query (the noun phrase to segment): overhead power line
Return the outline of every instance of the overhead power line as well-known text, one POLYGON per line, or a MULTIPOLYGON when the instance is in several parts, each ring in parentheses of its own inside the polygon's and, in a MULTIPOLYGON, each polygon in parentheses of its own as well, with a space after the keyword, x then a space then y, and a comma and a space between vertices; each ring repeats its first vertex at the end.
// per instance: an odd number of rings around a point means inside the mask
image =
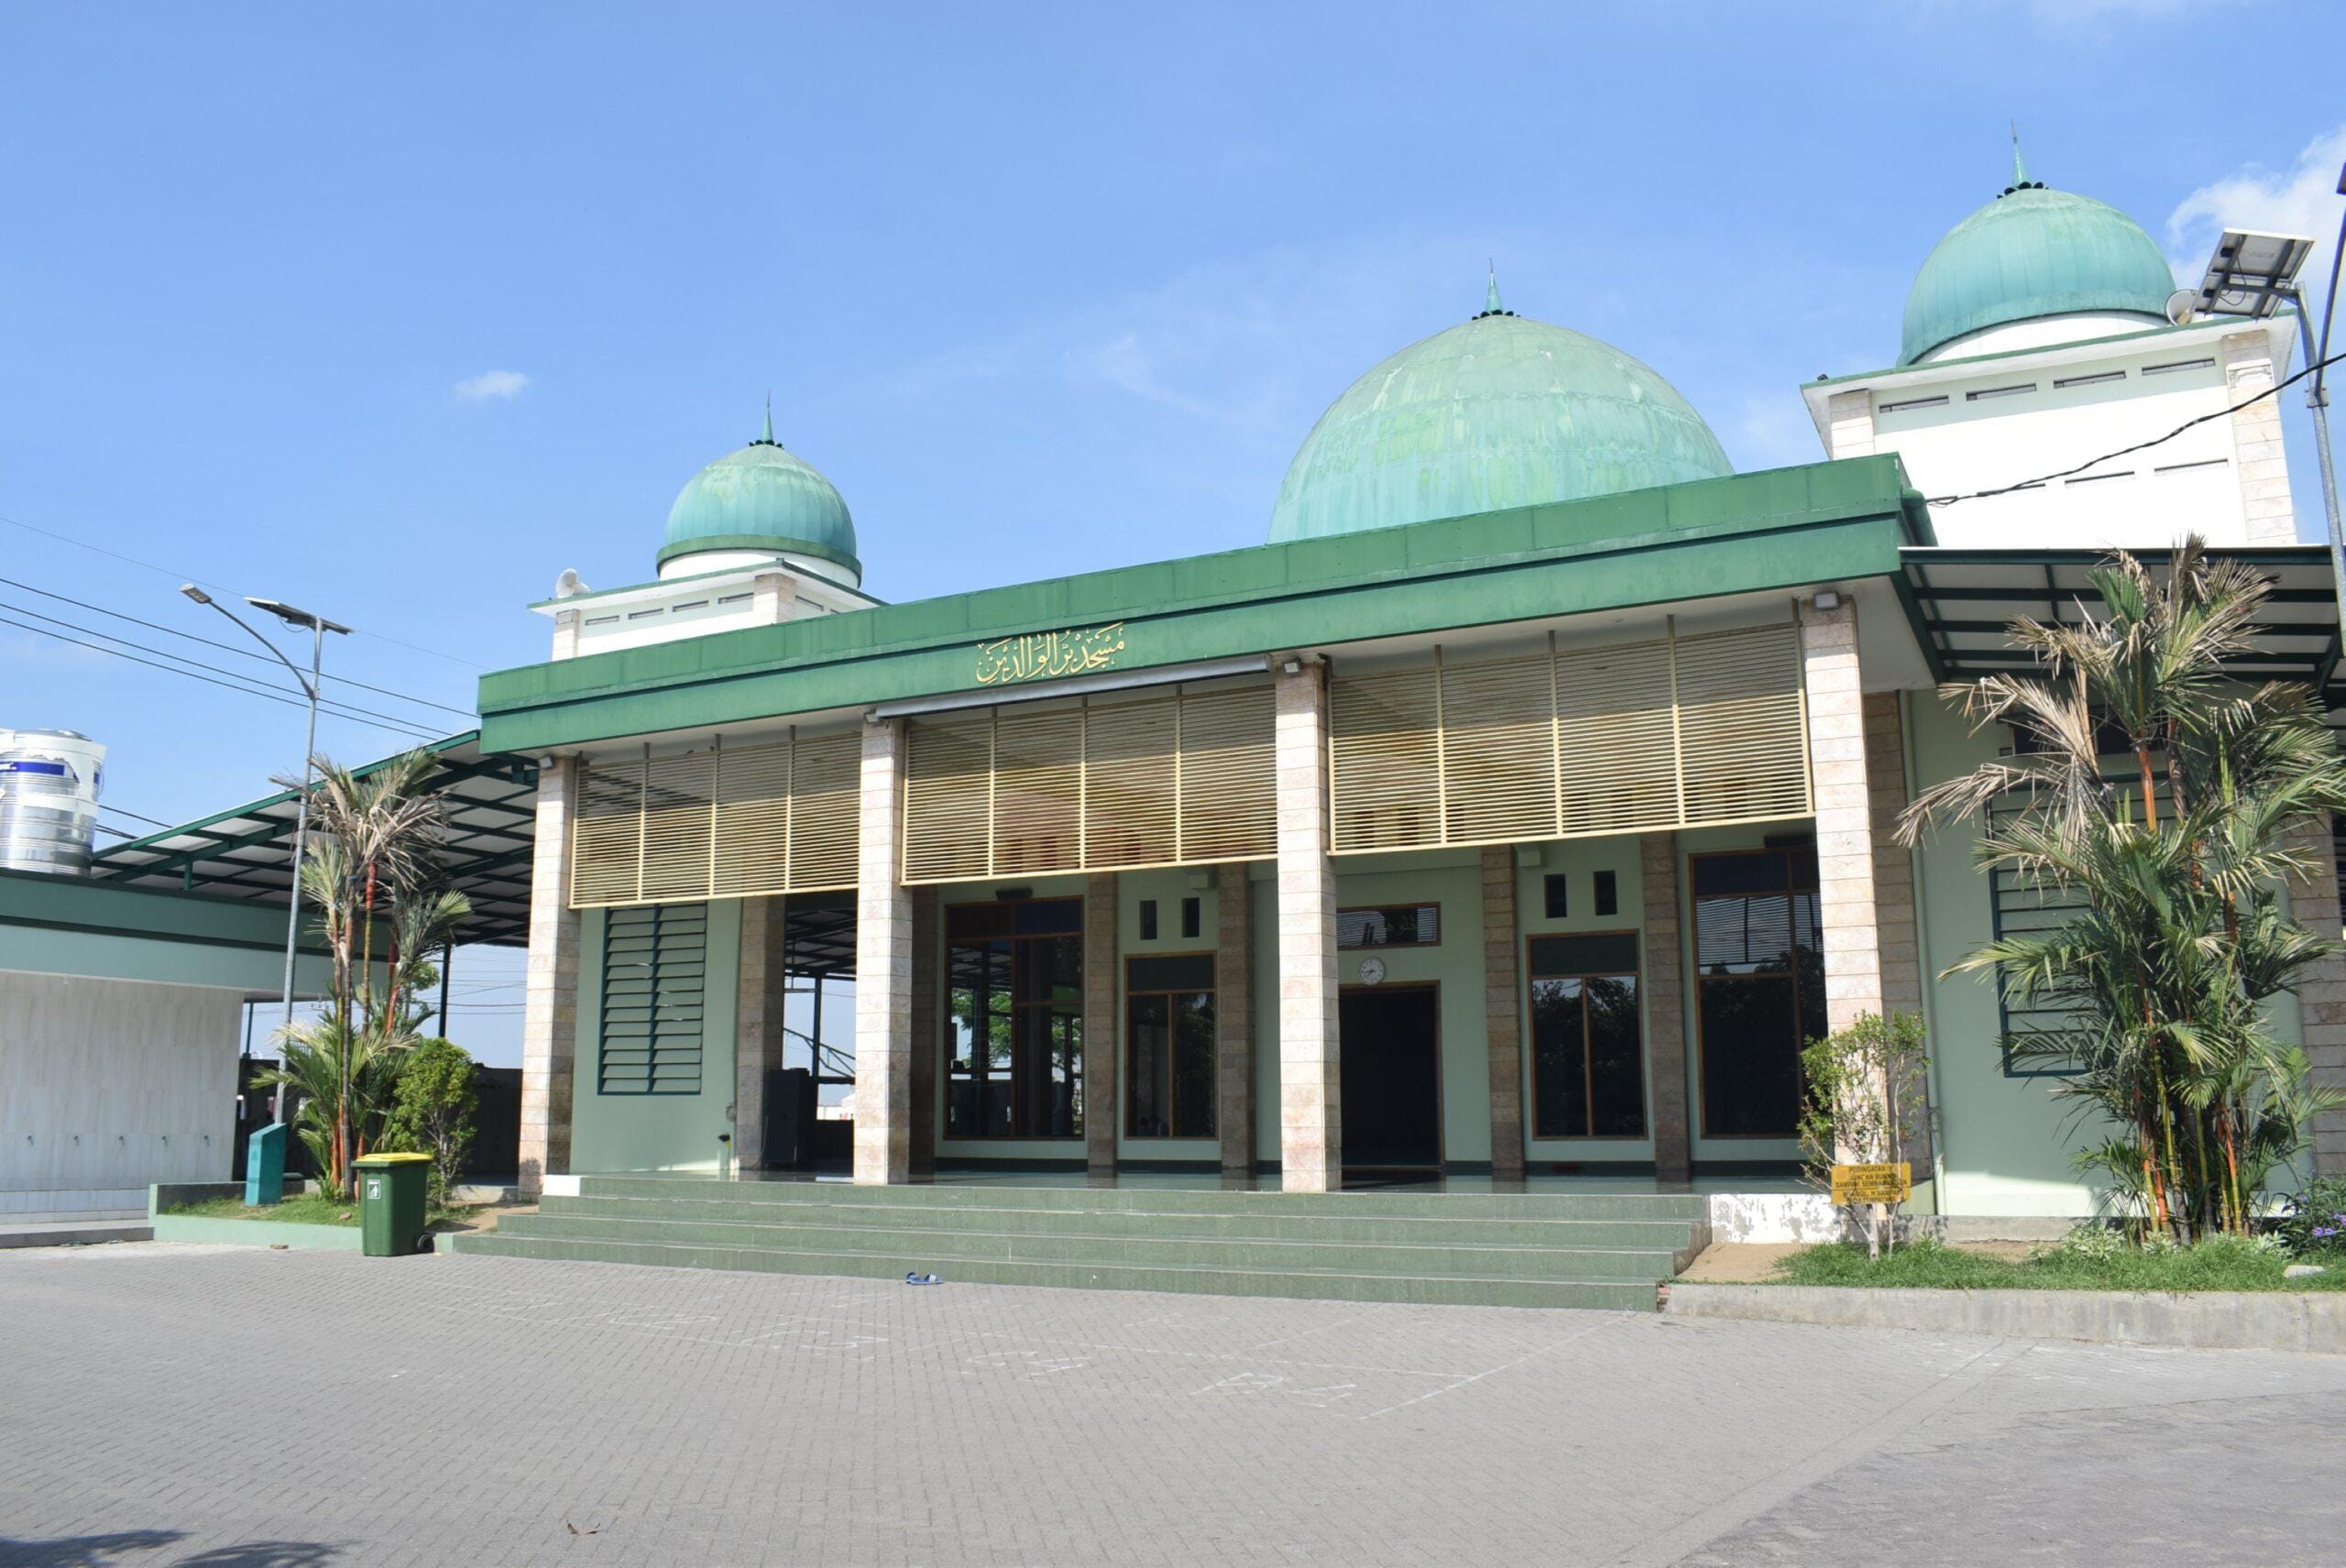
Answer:
MULTIPOLYGON (((267 656, 246 648, 201 636, 11 578, 0 576, 0 584, 78 608, 261 663, 270 663, 267 656)), ((352 686, 416 705, 455 714, 469 720, 477 718, 473 710, 444 704, 326 672, 323 680, 352 686)))
MULTIPOLYGON (((285 690, 249 675, 190 658, 113 634, 0 600, 1 609, 98 638, 168 660, 272 691, 285 690)), ((321 701, 321 711, 334 712, 342 717, 378 719, 402 729, 413 728, 411 719, 330 699, 321 701)), ((415 732, 438 740, 438 735, 416 728, 415 732)))
POLYGON ((2198 426, 2229 415, 2275 395, 2289 386, 2346 357, 2346 354, 2315 361, 2289 377, 2234 405, 2188 420, 2165 434, 2104 454, 2071 467, 2007 485, 1960 494, 1926 499, 1925 504, 1932 507, 1950 506, 1968 499, 1985 499, 2012 493, 2081 474, 2106 462, 2161 445, 2198 426))
MULTIPOLYGON (((203 587, 236 596, 236 590, 194 575, 171 570, 147 560, 99 546, 60 532, 0 514, 0 522, 157 573, 176 582, 192 581, 203 587)), ((361 628, 353 628, 358 634, 477 670, 488 668, 480 663, 361 628)))
MULTIPOLYGON (((100 643, 93 642, 0 615, 0 623, 27 631, 227 689, 298 707, 306 706, 306 701, 284 693, 281 689, 261 687, 217 678, 183 665, 145 658, 100 643)), ((322 702, 320 711, 363 725, 426 740, 440 739, 429 732, 401 724, 362 718, 322 702)))

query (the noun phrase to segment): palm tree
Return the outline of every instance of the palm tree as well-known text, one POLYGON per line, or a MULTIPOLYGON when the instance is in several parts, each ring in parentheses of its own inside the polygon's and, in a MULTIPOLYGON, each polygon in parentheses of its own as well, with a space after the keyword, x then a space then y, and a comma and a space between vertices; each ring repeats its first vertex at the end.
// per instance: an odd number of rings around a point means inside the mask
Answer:
POLYGON ((323 1169, 331 1184, 347 1196, 352 1183, 351 1159, 377 1139, 391 1102, 401 1049, 413 1041, 424 1012, 418 1000, 439 975, 427 956, 450 938, 471 909, 464 895, 434 885, 446 812, 442 798, 428 786, 437 761, 420 749, 358 773, 314 757, 308 852, 300 872, 305 899, 332 958, 332 999, 326 1017, 294 1029, 286 1044, 289 1067, 297 1046, 329 1057, 332 1129, 323 1169), (385 943, 380 961, 375 954, 378 926, 385 943))
POLYGON ((2006 1036, 2005 1049, 2068 1072, 2054 1091, 2101 1114, 2109 1132, 2076 1157, 2145 1222, 2186 1238, 2201 1230, 2247 1231, 2265 1177, 2303 1147, 2313 1118, 2341 1097, 2311 1084, 2304 1053, 2271 1033, 2268 1003, 2340 943, 2294 923, 2282 905, 2286 882, 2315 873, 2318 861, 2295 847, 2346 806, 2346 770, 2312 692, 2286 682, 2244 686, 2225 673, 2225 661, 2245 652, 2270 585, 2244 562, 2211 558, 2196 536, 2178 547, 2164 582, 2123 552, 2090 575, 2102 608, 2072 625, 2016 621, 2012 639, 2035 656, 2039 670, 1944 687, 1978 728, 2010 725, 2017 751, 1923 793, 1902 818, 1900 839, 1910 846, 1930 825, 2001 808, 1977 848, 1982 871, 2001 870, 2062 911, 2058 925, 1987 943, 1946 972, 1996 971, 2008 1000, 2061 1020, 2045 1030, 2006 1036), (2102 767, 2110 754, 2126 758, 2114 779, 2102 767))

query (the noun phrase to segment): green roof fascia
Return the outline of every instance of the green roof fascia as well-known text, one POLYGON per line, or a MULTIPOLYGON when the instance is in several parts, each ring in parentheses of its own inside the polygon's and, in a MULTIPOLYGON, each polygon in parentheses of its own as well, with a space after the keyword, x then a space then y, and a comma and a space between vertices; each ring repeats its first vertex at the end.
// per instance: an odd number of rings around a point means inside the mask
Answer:
MULTIPOLYGON (((236 841, 233 836, 204 833, 214 824, 250 817, 294 799, 294 791, 283 790, 236 808, 219 812, 195 821, 109 846, 93 858, 93 873, 103 877, 118 872, 126 875, 137 875, 148 869, 147 865, 117 865, 112 858, 134 849, 152 849, 161 840, 195 834, 206 834, 219 848, 236 841)), ((417 748, 439 755, 478 740, 481 732, 477 728, 434 740, 419 742, 417 748)), ((354 777, 367 777, 407 752, 400 751, 353 770, 354 777)))
MULTIPOLYGON (((84 878, 0 870, 0 927, 27 926, 70 931, 283 952, 287 915, 284 906, 203 894, 131 886, 84 878)), ((300 949, 307 954, 327 951, 316 935, 305 931, 300 949)))
POLYGON ((785 622, 490 673, 479 684, 484 750, 531 751, 674 729, 710 728, 798 713, 976 690, 974 645, 1019 633, 1122 621, 1126 627, 1124 669, 1716 597, 1897 573, 1900 546, 1933 542, 1928 516, 1894 455, 1820 463, 1587 499, 1246 549, 785 622))
MULTIPOLYGON (((2004 360, 2083 347, 2150 339, 2178 333, 2204 329, 2219 318, 2209 317, 2183 323, 2144 328, 2139 331, 1970 356, 1946 357, 1849 374, 1817 378, 1803 384, 1804 389, 1906 376, 1975 364, 1984 365, 2004 360)), ((2295 317, 2295 311, 2277 313, 2275 319, 2295 317)), ((2246 323, 2251 318, 2222 318, 2246 323)))
MULTIPOLYGON (((590 590, 533 602, 526 608, 535 610, 560 608, 643 590, 671 588, 707 579, 735 576, 759 569, 754 567, 732 567, 684 575, 672 578, 656 578, 650 582, 598 590, 590 590)), ((864 600, 877 607, 886 602, 869 594, 829 578, 820 578, 826 587, 864 600)), ((779 549, 772 540, 764 540, 751 548, 779 549)), ((775 562, 775 570, 788 570, 786 563, 775 562)), ((810 548, 803 554, 829 555, 810 548)))

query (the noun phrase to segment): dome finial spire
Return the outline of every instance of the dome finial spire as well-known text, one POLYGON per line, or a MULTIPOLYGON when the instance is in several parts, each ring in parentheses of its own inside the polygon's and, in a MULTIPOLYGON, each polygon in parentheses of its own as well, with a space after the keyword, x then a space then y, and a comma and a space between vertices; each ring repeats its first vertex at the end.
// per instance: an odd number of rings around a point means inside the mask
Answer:
POLYGON ((2011 134, 2012 148, 2012 179, 2010 190, 2026 189, 2031 183, 2023 158, 2015 119, 2011 124, 2011 134))
POLYGON ((779 444, 775 441, 772 419, 771 394, 770 390, 766 393, 762 431, 761 438, 762 443, 769 444, 779 444))
POLYGON ((1504 307, 1496 277, 1495 261, 1489 263, 1485 306, 1475 319, 1513 314, 1504 307))

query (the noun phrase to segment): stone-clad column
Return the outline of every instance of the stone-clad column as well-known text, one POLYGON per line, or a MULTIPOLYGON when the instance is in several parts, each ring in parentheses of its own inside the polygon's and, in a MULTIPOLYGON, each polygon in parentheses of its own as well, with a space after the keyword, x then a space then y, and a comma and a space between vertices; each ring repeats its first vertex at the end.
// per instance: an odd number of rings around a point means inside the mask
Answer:
MULTIPOLYGON (((2277 397, 2267 397, 2234 410, 2230 416, 2248 544, 2296 543, 2297 532, 2277 397)), ((2220 346, 2230 401, 2236 406, 2273 388, 2275 378, 2268 340, 2263 329, 2253 328, 2224 337, 2220 346)))
POLYGON ((581 919, 570 904, 571 821, 580 785, 581 762, 575 756, 541 769, 535 807, 522 1058, 522 1087, 518 1185, 528 1193, 542 1192, 545 1175, 567 1173, 570 1168, 581 919))
MULTIPOLYGON (((1874 891, 1883 1011, 1922 1014, 1924 979, 1916 916, 1916 894, 1912 853, 1895 839, 1898 818, 1908 802, 1899 693, 1867 694, 1863 703, 1874 891)), ((1902 1102, 1910 1109, 1902 1136, 1911 1160, 1920 1169, 1933 1161, 1931 1119, 1926 1079, 1920 1074, 1902 1089, 1902 1102)))
POLYGON ((937 1121, 937 1086, 944 1037, 940 1002, 943 982, 941 911, 937 889, 931 885, 913 889, 912 979, 910 1028, 912 1048, 910 1100, 911 1114, 910 1173, 918 1178, 934 1175, 937 1121))
POLYGON ((1329 1191, 1342 1187, 1341 1096, 1334 875, 1332 865, 1326 754, 1328 714, 1324 661, 1309 655, 1284 660, 1275 657, 1275 758, 1277 786, 1278 1005, 1282 1186, 1289 1191, 1329 1191))
POLYGON ((853 1179, 860 1184, 899 1184, 909 1179, 911 1141, 912 897, 899 881, 900 840, 906 741, 903 719, 864 724, 861 772, 856 997, 856 1067, 853 1179))
MULTIPOLYGON (((2314 1084, 2346 1091, 2346 956, 2331 955, 2305 969, 2298 985, 2303 1038, 2314 1084)), ((2290 884, 2291 916, 2319 935, 2335 938, 2341 927, 2341 910, 2333 841, 2329 832, 2317 829, 2307 833, 2291 846, 2315 865, 2312 876, 2290 884)), ((2325 1113, 2315 1120, 2313 1167, 2319 1175, 2346 1175, 2346 1107, 2325 1113)))
POLYGON ((1116 1071, 1120 1053, 1117 877, 1113 872, 1091 874, 1085 885, 1083 927, 1083 1012, 1082 1066, 1083 1121, 1088 1176, 1112 1182, 1116 1170, 1120 1110, 1116 1071))
POLYGON ((1657 1180, 1676 1183, 1691 1180, 1691 1120, 1677 834, 1673 832, 1655 832, 1639 836, 1642 921, 1640 948, 1641 992, 1648 1053, 1651 1125, 1657 1180))
POLYGON ((784 943, 787 924, 782 897, 743 899, 739 964, 735 1092, 732 1113, 734 1157, 740 1171, 765 1169, 768 1157, 764 1142, 767 1075, 783 1065, 786 971, 784 943))
POLYGON ((1525 1173, 1525 1157, 1521 1017, 1523 1004, 1517 900, 1518 874, 1512 846, 1486 846, 1481 853, 1481 883, 1492 1178, 1498 1182, 1521 1182, 1525 1173))
POLYGON ((1842 594, 1833 609, 1819 610, 1812 601, 1802 605, 1802 653, 1813 778, 1828 1028, 1839 1031, 1864 1013, 1884 1010, 1879 935, 1877 930, 1873 831, 1854 602, 1842 594))
POLYGON ((1251 1185, 1256 1175, 1255 1089, 1252 1006, 1254 921, 1249 867, 1243 862, 1219 867, 1215 952, 1217 1121, 1222 1174, 1226 1183, 1251 1185))

